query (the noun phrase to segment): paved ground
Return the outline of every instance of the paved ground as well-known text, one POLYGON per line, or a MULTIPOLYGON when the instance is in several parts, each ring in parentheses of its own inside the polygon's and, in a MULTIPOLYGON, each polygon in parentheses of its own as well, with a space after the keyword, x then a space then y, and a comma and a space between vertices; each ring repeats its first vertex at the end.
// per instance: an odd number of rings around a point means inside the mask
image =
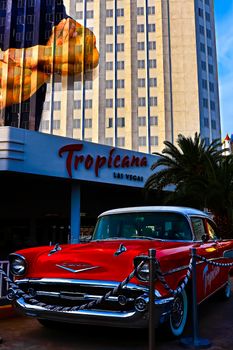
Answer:
MULTIPOLYGON (((0 346, 0 350, 55 350, 148 350, 148 337, 146 331, 134 330, 110 329, 101 327, 77 327, 68 329, 54 330, 44 329, 36 320, 23 317, 17 317, 0 320, 0 335, 3 339, 3 343, 0 346)), ((222 302, 213 298, 200 307, 199 314, 201 322, 200 321, 201 336, 208 338, 212 341, 213 345, 210 350, 233 350, 233 299, 228 302, 222 302)), ((162 339, 157 332, 155 350, 177 350, 182 349, 178 341, 170 341, 166 339, 162 339)), ((186 331, 189 333, 190 329, 186 331)))

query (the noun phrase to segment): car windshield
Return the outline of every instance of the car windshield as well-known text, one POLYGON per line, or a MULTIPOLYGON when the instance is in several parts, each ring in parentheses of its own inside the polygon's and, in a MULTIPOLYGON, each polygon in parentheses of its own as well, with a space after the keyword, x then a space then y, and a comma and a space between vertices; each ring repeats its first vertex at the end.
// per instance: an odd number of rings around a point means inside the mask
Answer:
POLYGON ((149 212, 145 213, 128 213, 107 215, 99 218, 93 236, 92 240, 128 239, 152 239, 175 240, 191 240, 192 236, 191 229, 187 220, 183 215, 175 213, 157 212, 149 212))

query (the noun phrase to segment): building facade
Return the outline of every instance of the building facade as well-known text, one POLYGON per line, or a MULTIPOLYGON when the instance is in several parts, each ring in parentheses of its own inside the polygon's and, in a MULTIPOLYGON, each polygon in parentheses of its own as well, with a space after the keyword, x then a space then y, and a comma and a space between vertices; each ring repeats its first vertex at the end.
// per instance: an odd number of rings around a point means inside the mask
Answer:
MULTIPOLYGON (((99 54, 98 66, 87 76, 84 72, 63 74, 63 70, 48 75, 41 87, 42 91, 38 98, 38 92, 20 104, 13 104, 0 110, 2 125, 18 126, 31 129, 38 129, 42 132, 150 153, 163 150, 163 140, 175 142, 179 133, 192 137, 197 130, 209 142, 221 136, 214 12, 213 0, 71 0, 48 0, 32 1, 26 0, 16 1, 21 13, 15 13, 14 20, 17 24, 12 27, 12 4, 15 0, 7 1, 0 0, 0 39, 3 52, 10 46, 10 34, 14 28, 13 34, 23 48, 39 44, 47 45, 50 40, 52 27, 56 25, 64 18, 70 16, 94 33, 99 54), (44 42, 33 37, 44 29, 44 42), (43 4, 43 24, 37 20, 43 4), (41 117, 35 116, 42 107, 41 117)), ((56 57, 57 46, 53 45, 50 53, 56 57)), ((23 52, 22 60, 28 55, 23 52)))

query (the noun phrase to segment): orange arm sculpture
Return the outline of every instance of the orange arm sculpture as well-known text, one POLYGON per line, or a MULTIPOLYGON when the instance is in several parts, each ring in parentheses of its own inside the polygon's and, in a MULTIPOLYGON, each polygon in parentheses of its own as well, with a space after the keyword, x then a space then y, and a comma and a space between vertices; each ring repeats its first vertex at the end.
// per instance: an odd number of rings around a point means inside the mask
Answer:
POLYGON ((98 65, 99 59, 99 54, 96 45, 96 39, 93 33, 88 29, 84 27, 70 18, 62 20, 53 30, 52 34, 45 46, 39 45, 24 49, 17 49, 11 48, 1 53, 0 62, 0 110, 13 104, 17 104, 30 98, 42 85, 48 81, 52 73, 66 75, 75 74, 79 74, 91 71, 98 65))

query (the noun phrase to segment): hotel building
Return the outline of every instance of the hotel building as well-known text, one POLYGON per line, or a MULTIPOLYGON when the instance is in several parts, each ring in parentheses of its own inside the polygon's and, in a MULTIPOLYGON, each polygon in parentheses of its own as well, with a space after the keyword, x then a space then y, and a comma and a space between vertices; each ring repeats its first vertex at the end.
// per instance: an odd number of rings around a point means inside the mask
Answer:
MULTIPOLYGON (((14 105, 0 111, 1 124, 29 129, 38 129, 42 132, 150 153, 163 150, 163 140, 175 142, 179 133, 192 137, 197 130, 208 143, 221 136, 214 11, 213 0, 51 0, 43 0, 46 4, 45 35, 47 22, 58 21, 64 17, 64 4, 66 14, 93 31, 97 40, 97 45, 100 55, 98 66, 90 77, 52 74, 45 93, 42 118, 38 127, 35 115, 39 107, 35 96, 19 105, 14 105)), ((38 24, 38 4, 42 1, 17 0, 19 11, 12 19, 11 14, 11 3, 15 0, 5 1, 0 0, 0 39, 2 50, 9 48, 11 21, 17 21, 16 32, 12 33, 22 46, 29 46, 37 32, 38 24)))

